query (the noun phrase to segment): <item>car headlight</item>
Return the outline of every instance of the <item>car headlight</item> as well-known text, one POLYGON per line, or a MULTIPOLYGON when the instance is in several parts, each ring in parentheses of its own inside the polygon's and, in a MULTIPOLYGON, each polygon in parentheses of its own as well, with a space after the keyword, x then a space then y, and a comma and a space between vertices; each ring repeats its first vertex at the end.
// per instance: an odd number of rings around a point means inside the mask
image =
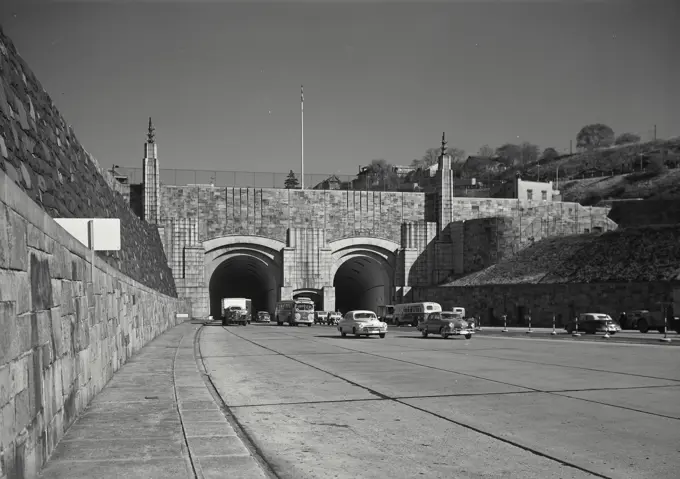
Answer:
POLYGON ((295 319, 298 320, 302 317, 301 316, 300 313, 295 313, 295 319))
POLYGON ((455 323, 451 322, 449 324, 449 328, 452 329, 456 328, 455 327, 455 323))
POLYGON ((312 320, 314 319, 314 315, 313 314, 309 314, 308 316, 308 320, 312 320))

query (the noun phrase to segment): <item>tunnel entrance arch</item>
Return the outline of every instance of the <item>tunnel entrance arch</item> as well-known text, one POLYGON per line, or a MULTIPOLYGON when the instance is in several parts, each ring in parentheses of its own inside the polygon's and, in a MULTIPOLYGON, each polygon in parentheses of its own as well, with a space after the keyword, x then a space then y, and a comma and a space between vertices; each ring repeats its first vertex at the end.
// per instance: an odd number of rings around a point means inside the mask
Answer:
POLYGON ((278 242, 264 238, 240 236, 236 237, 226 237, 208 241, 204 245, 206 249, 205 263, 206 281, 208 285, 210 315, 216 318, 220 316, 221 299, 225 297, 242 297, 251 299, 253 314, 259 311, 267 311, 273 315, 282 282, 282 271, 280 253, 282 246, 277 251, 278 242))
POLYGON ((357 309, 365 309, 377 312, 377 306, 392 303, 394 288, 394 274, 396 267, 396 255, 399 245, 390 241, 367 238, 365 242, 354 239, 350 241, 338 241, 335 250, 332 254, 333 262, 330 278, 335 289, 335 307, 343 314, 350 310, 357 309))

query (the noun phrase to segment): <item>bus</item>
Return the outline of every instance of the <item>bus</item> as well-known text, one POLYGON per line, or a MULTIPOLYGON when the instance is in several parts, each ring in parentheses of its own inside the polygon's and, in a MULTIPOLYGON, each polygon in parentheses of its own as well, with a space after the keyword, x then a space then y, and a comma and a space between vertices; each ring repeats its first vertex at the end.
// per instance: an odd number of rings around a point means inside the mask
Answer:
POLYGON ((417 326, 419 321, 424 320, 429 313, 442 311, 442 307, 439 303, 431 302, 421 302, 417 303, 413 303, 399 304, 394 306, 394 324, 399 325, 397 326, 406 325, 417 326))
POLYGON ((299 324, 305 324, 310 328, 314 322, 315 313, 314 315, 315 303, 309 298, 299 297, 292 300, 282 300, 277 303, 275 313, 276 323, 280 326, 287 322, 289 326, 296 326, 299 324))

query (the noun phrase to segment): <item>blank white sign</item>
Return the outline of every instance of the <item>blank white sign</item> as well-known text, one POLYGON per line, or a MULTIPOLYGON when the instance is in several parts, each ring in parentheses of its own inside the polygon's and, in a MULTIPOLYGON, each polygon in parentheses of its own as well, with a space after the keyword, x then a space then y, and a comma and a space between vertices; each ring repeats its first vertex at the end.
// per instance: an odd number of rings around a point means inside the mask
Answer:
POLYGON ((88 248, 91 247, 89 239, 88 224, 91 220, 93 224, 93 249, 96 251, 119 251, 121 248, 120 225, 120 219, 100 218, 55 218, 56 222, 70 234, 88 248))

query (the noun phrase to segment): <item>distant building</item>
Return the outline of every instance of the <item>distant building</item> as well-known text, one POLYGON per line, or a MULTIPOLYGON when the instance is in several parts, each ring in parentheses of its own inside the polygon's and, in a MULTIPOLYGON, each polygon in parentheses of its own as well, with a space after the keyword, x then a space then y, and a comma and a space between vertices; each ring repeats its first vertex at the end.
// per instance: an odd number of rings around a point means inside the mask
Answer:
POLYGON ((548 182, 526 181, 521 179, 518 174, 513 180, 508 180, 503 183, 492 188, 490 193, 491 197, 498 198, 514 198, 522 200, 541 201, 560 201, 561 197, 560 192, 554 189, 552 181, 548 182))
POLYGON ((312 188, 319 190, 334 190, 343 189, 344 184, 336 175, 332 175, 327 178, 312 188))

